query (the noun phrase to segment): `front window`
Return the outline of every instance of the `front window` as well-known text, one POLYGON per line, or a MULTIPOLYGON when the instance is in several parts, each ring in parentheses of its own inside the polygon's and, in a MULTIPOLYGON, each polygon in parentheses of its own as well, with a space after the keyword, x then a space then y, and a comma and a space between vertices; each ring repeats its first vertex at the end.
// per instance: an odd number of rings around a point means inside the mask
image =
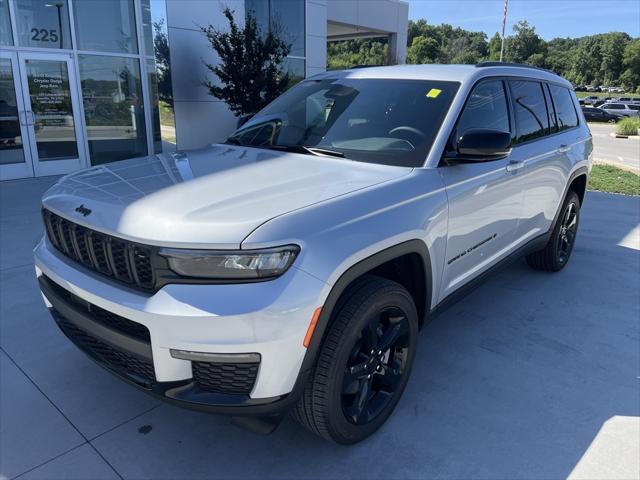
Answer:
POLYGON ((459 86, 456 82, 417 80, 336 78, 304 81, 291 89, 266 107, 226 141, 230 143, 255 147, 300 151, 310 148, 316 153, 341 156, 351 160, 391 165, 414 167, 422 166, 459 86))

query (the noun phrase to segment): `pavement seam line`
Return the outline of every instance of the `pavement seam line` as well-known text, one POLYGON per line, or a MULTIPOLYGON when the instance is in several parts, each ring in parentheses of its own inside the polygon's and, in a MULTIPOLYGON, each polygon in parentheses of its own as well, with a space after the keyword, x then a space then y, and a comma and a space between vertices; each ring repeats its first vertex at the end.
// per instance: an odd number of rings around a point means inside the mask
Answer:
POLYGON ((18 265, 2 268, 0 268, 0 272, 4 273, 5 272, 30 266, 33 267, 34 265, 33 261, 25 264, 18 265))
POLYGON ((15 480, 53 461, 89 443, 85 441, 45 461, 18 474, 18 475, 11 477, 11 480, 15 480))
POLYGON ((162 406, 162 403, 158 403, 158 404, 128 419, 123 421, 116 425, 96 435, 87 441, 90 443, 120 427, 139 418, 140 417, 162 406))
POLYGON ((92 445, 88 439, 67 416, 47 395, 13 358, 4 348, 0 346, 0 349, 15 366, 34 386, 44 397, 76 431, 96 452, 114 472, 120 479, 123 479, 122 475, 118 472, 96 448, 92 445))

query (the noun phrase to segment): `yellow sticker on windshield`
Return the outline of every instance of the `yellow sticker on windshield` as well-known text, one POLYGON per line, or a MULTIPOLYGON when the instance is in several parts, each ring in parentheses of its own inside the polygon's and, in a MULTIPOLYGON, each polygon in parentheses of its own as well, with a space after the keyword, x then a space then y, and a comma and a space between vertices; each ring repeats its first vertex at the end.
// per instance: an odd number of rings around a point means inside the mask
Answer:
POLYGON ((442 91, 442 90, 434 88, 432 88, 426 95, 426 97, 431 98, 437 98, 440 94, 442 91))

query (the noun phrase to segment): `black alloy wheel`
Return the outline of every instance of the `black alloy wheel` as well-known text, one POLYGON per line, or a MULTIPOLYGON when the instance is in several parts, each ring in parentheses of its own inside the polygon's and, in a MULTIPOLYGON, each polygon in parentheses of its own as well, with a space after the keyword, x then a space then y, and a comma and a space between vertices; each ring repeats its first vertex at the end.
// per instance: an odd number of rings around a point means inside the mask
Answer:
POLYGON ((574 245, 577 232, 578 218, 578 208, 575 202, 570 202, 563 213, 563 217, 558 237, 558 244, 557 248, 558 256, 558 261, 562 264, 567 262, 574 245))
POLYGON ((373 316, 361 333, 361 337, 352 350, 344 373, 342 395, 342 407, 345 417, 355 425, 365 424, 376 418, 390 403, 401 384, 408 358, 410 329, 407 316, 399 307, 387 307, 373 316))
POLYGON ((533 269, 550 272, 558 272, 566 266, 569 260, 574 247, 580 220, 580 199, 574 191, 569 191, 564 201, 546 246, 541 250, 532 253, 526 256, 527 262, 533 269))
POLYGON ((366 438, 378 430, 392 413, 401 397, 409 379, 417 345, 418 325, 418 316, 414 300, 406 288, 396 282, 372 275, 364 275, 352 283, 345 291, 336 305, 315 365, 305 386, 302 396, 293 411, 294 418, 302 425, 317 435, 340 444, 354 444, 366 438))

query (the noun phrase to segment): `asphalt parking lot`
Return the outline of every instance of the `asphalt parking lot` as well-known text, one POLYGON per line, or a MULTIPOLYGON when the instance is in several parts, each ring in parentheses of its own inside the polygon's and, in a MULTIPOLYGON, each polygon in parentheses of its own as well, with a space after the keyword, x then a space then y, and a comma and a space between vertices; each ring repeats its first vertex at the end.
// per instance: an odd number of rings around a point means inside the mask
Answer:
POLYGON ((38 198, 52 181, 45 178, 0 183, 0 479, 9 478, 349 478, 640 478, 640 390, 638 366, 640 362, 640 198, 588 192, 573 259, 563 272, 553 275, 534 272, 518 261, 428 324, 422 332, 412 379, 396 412, 379 433, 355 447, 339 447, 320 440, 288 420, 271 436, 263 437, 233 427, 226 418, 195 413, 161 403, 120 382, 84 357, 62 336, 44 308, 34 277, 31 250, 41 233, 38 198))
POLYGON ((633 138, 615 138, 610 135, 615 132, 615 125, 599 123, 589 123, 589 127, 592 133, 594 140, 594 158, 596 161, 606 163, 640 173, 640 140, 633 138))

